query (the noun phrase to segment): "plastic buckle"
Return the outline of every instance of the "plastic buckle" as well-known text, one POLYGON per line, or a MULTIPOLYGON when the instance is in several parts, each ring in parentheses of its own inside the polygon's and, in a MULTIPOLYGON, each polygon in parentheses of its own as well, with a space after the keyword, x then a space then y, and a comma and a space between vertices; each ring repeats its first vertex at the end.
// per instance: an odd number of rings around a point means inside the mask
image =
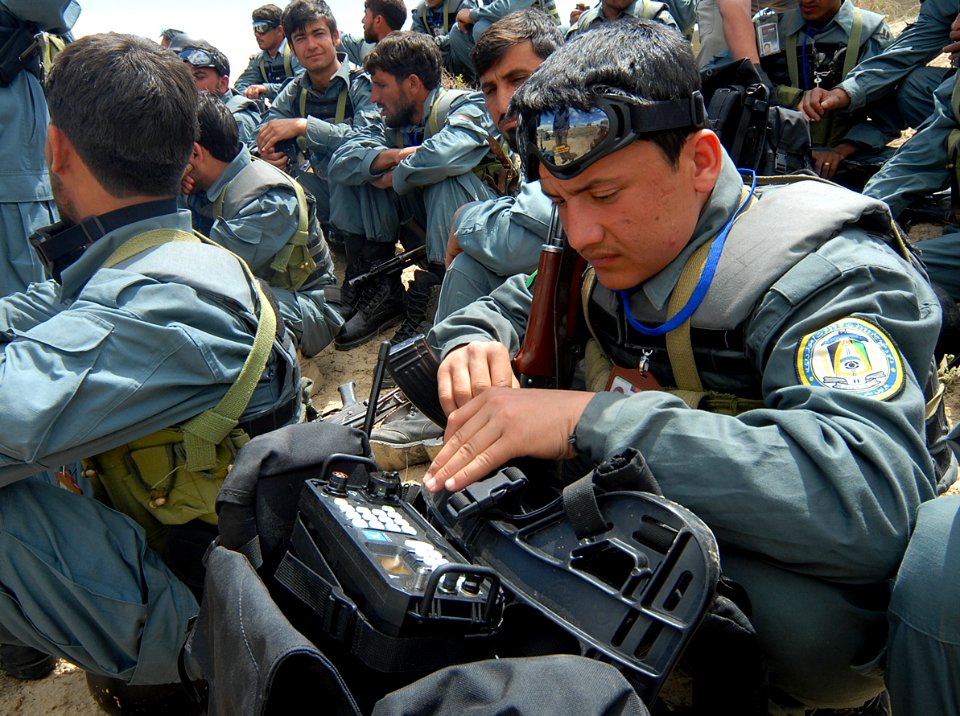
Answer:
POLYGON ((507 467, 487 478, 473 483, 457 493, 452 494, 446 504, 446 510, 449 516, 456 522, 485 513, 505 498, 517 492, 526 486, 527 478, 517 468, 507 467))

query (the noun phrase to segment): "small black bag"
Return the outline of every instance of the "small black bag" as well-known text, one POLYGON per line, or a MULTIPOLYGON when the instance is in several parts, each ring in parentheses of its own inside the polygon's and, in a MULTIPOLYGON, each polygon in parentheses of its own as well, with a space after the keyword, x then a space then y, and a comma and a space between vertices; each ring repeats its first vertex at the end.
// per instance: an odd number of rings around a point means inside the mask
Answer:
POLYGON ((771 92, 757 68, 747 58, 716 66, 704 71, 701 75, 708 116, 715 131, 737 167, 752 170, 763 176, 785 175, 812 170, 811 143, 808 120, 801 112, 771 105, 771 92))

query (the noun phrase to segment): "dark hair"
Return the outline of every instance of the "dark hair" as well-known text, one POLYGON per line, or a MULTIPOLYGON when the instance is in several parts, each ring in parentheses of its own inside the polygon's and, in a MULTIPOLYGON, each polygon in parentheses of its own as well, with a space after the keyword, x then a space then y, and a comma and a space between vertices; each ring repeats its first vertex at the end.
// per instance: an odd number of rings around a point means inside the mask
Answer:
MULTIPOLYGON (((564 44, 542 64, 538 70, 518 88, 511 101, 510 110, 528 121, 541 112, 564 107, 575 107, 582 110, 589 109, 596 95, 615 89, 646 100, 686 99, 700 88, 700 78, 689 44, 679 32, 662 24, 642 20, 624 19, 602 25, 564 44)), ((676 166, 682 147, 695 128, 691 127, 652 133, 643 137, 658 146, 669 162, 676 166)))
POLYGON ((393 31, 397 31, 401 29, 406 20, 407 12, 403 0, 366 0, 364 4, 365 9, 369 8, 374 16, 382 16, 387 24, 393 31))
POLYGON ((551 55, 562 43, 562 36, 557 27, 545 13, 538 9, 530 8, 511 13, 500 19, 483 32, 471 53, 472 61, 478 76, 483 74, 499 61, 510 48, 527 41, 531 42, 536 55, 543 59, 551 55))
POLYGON ((201 92, 199 98, 197 115, 199 129, 197 143, 206 149, 216 159, 223 162, 230 162, 241 152, 241 145, 239 141, 239 130, 235 118, 222 100, 211 92, 201 92))
POLYGON ((256 8, 252 13, 252 18, 253 22, 259 22, 263 21, 280 25, 282 12, 280 8, 274 4, 269 4, 256 8))
POLYGON ((52 124, 64 133, 99 183, 112 195, 120 198, 141 194, 151 196, 176 195, 197 134, 197 89, 188 65, 173 53, 144 38, 124 34, 108 33, 83 37, 68 45, 58 56, 46 80, 46 94, 52 124))
POLYGON ((283 10, 282 23, 285 35, 292 43, 292 35, 303 28, 308 24, 318 19, 324 20, 331 35, 337 33, 337 23, 331 9, 324 0, 294 0, 283 10))
POLYGON ((378 70, 388 73, 401 81, 412 75, 416 75, 427 90, 433 90, 439 85, 441 74, 441 55, 435 40, 431 36, 421 33, 405 31, 390 33, 377 44, 364 59, 364 68, 371 74, 378 70))

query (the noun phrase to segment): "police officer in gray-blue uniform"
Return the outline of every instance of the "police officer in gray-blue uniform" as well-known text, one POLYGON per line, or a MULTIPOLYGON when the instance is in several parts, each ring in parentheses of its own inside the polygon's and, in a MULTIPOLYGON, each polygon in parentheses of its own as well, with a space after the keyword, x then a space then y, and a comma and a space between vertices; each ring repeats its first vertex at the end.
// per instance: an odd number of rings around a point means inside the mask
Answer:
POLYGON ((285 173, 265 162, 253 160, 247 148, 238 143, 236 124, 222 105, 212 98, 201 96, 198 113, 199 133, 183 185, 197 230, 242 258, 251 268, 254 274, 268 283, 277 299, 285 325, 293 333, 304 356, 312 357, 329 344, 344 321, 324 299, 324 288, 335 283, 331 256, 310 197, 285 173))
POLYGON ((561 21, 555 0, 495 0, 484 3, 482 7, 464 8, 458 14, 458 20, 472 27, 472 35, 474 42, 477 42, 484 32, 494 23, 512 13, 531 8, 537 9, 546 14, 552 21, 555 26, 561 26, 561 21))
POLYGON ((266 298, 241 260, 192 234, 189 212, 176 210, 176 195, 196 134, 196 88, 185 63, 152 42, 129 35, 108 34, 83 37, 61 52, 45 84, 51 114, 47 152, 56 200, 65 222, 42 230, 37 245, 53 278, 0 301, 0 329, 3 333, 1 390, 7 413, 0 452, 0 643, 27 646, 71 660, 90 674, 137 684, 168 684, 178 681, 177 658, 189 620, 198 612, 194 594, 166 562, 183 569, 189 561, 172 534, 191 535, 199 550, 215 535, 214 497, 233 452, 248 437, 297 420, 302 410, 296 357, 266 298), (87 474, 102 502, 23 477, 42 468, 89 457, 87 474), (165 137, 165 142, 144 142, 143 137, 165 137))
POLYGON ((473 9, 477 4, 471 0, 423 0, 411 11, 412 31, 429 35, 436 40, 441 50, 444 67, 454 75, 461 75, 468 81, 475 77, 469 54, 473 46, 473 36, 469 29, 460 28, 456 18, 461 11, 473 9))
MULTIPOLYGON (((352 195, 351 204, 335 198, 335 206, 359 205, 359 212, 339 212, 332 221, 337 229, 360 240, 346 240, 348 273, 360 272, 392 256, 402 223, 414 222, 425 231, 426 254, 432 272, 441 277, 452 218, 456 210, 465 203, 496 196, 477 173, 500 161, 491 157, 491 143, 500 141, 478 93, 444 89, 440 84, 440 57, 436 44, 420 33, 403 32, 389 34, 366 58, 365 65, 373 83, 372 100, 380 106, 383 120, 353 134, 334 154, 329 167, 331 183, 335 185, 335 196, 352 195)), ((364 304, 364 311, 350 318, 335 343, 343 350, 371 339, 382 326, 401 316, 399 275, 388 283, 378 283, 375 302, 357 297, 357 305, 364 304)))
POLYGON ((339 47, 347 56, 350 62, 358 66, 362 66, 364 58, 371 51, 378 41, 391 32, 401 30, 407 18, 407 10, 402 0, 365 0, 362 20, 363 36, 359 37, 347 34, 341 34, 339 47))
MULTIPOLYGON (((32 282, 45 279, 42 265, 29 245, 28 238, 36 229, 57 219, 44 157, 44 145, 48 116, 46 103, 40 83, 40 48, 34 45, 34 51, 27 53, 23 62, 11 62, 11 76, 0 78, 0 125, 4 128, 0 144, 0 239, 4 243, 0 260, 0 296, 25 289, 32 282)), ((76 2, 7 0, 0 3, 0 45, 18 57, 34 43, 34 35, 41 29, 64 32, 72 26, 80 11, 76 2), (20 38, 19 42, 11 42, 15 35, 20 38)))
POLYGON ((249 148, 255 147, 257 134, 261 120, 260 112, 257 103, 229 87, 230 64, 225 55, 216 48, 206 43, 191 42, 177 52, 178 56, 190 65, 198 90, 211 93, 220 99, 231 112, 238 126, 240 141, 249 148))
POLYGON ((689 26, 680 26, 675 18, 669 5, 655 0, 601 0, 596 6, 582 13, 576 22, 567 31, 565 38, 568 41, 590 29, 597 27, 605 23, 627 17, 631 18, 652 20, 684 32, 692 28, 692 20, 689 26))
POLYGON ((281 23, 281 9, 275 5, 267 4, 254 10, 252 14, 254 34, 260 51, 251 56, 247 67, 235 83, 235 89, 251 99, 274 99, 287 82, 302 73, 303 69, 291 48, 281 23))
POLYGON ((882 691, 879 669, 866 668, 880 655, 886 628, 885 602, 919 505, 936 494, 938 474, 925 438, 925 386, 935 385, 931 358, 941 319, 937 299, 909 257, 884 204, 820 181, 804 180, 780 186, 744 183, 706 122, 694 60, 682 37, 654 23, 611 23, 559 48, 513 96, 530 172, 538 171, 543 189, 556 205, 570 245, 590 263, 583 292, 590 334, 584 375, 601 392, 519 390, 508 358, 517 352, 530 310, 531 293, 522 275, 435 326, 430 339, 443 352, 437 387, 448 418, 446 442, 423 478, 428 490, 458 490, 515 456, 605 460, 629 446, 641 451, 666 496, 696 512, 716 533, 724 572, 746 590, 767 668, 775 713, 801 713, 810 708, 854 708, 882 691), (785 224, 781 217, 799 215, 807 220, 785 224))
MULTIPOLYGON (((508 277, 517 273, 530 273, 536 268, 541 247, 547 236, 552 206, 540 189, 539 181, 521 181, 516 192, 490 200, 466 204, 457 211, 447 249, 447 268, 440 294, 436 315, 437 320, 491 292, 508 277)), ((487 110, 500 132, 515 149, 516 117, 508 112, 509 102, 514 92, 562 42, 562 36, 551 18, 539 10, 528 9, 512 13, 492 25, 479 39, 472 54, 487 110)))
MULTIPOLYGON (((778 27, 781 51, 761 58, 761 66, 775 86, 774 97, 778 104, 792 109, 798 105, 805 91, 817 87, 830 89, 842 81, 858 63, 882 52, 894 39, 882 15, 861 9, 850 0, 816 0, 791 10, 779 17, 778 27)), ((896 109, 884 101, 876 101, 855 112, 832 113, 810 126, 815 169, 822 176, 856 188, 860 187, 864 172, 871 173, 894 152, 885 145, 899 136, 903 121, 896 109)))
MULTIPOLYGON (((333 152, 339 147, 354 128, 361 128, 369 122, 372 111, 369 77, 351 67, 344 54, 336 51, 339 40, 336 21, 327 3, 322 0, 296 0, 284 9, 283 24, 296 55, 303 56, 305 72, 285 87, 268 111, 258 136, 258 146, 263 159, 295 175, 302 185, 316 197, 318 217, 325 224, 330 221, 331 208, 327 166, 333 152), (296 142, 296 147, 306 149, 313 173, 301 172, 290 164, 289 156, 283 151, 281 142, 296 142)), ((299 148, 293 154, 299 157, 299 148)))
POLYGON ((841 84, 829 91, 815 88, 805 93, 801 107, 812 122, 818 121, 826 112, 844 109, 858 110, 879 99, 895 93, 897 106, 907 126, 919 127, 934 110, 932 95, 935 89, 953 73, 953 69, 926 66, 928 62, 943 52, 952 41, 951 26, 960 14, 960 4, 955 0, 926 0, 921 4, 917 20, 908 26, 883 52, 858 64, 841 84))

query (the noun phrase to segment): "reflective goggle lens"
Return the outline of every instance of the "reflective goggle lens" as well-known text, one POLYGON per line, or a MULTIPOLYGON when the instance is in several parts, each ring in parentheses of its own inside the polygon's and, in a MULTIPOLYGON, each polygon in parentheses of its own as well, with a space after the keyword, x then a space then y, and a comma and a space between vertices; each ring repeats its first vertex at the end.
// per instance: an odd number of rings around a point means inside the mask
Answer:
POLYGON ((577 163, 598 147, 608 135, 610 130, 610 119, 604 111, 594 107, 587 111, 583 111, 576 108, 565 108, 555 112, 542 112, 534 129, 534 140, 537 153, 542 161, 550 167, 559 168, 577 163))
POLYGON ((178 57, 191 65, 198 68, 215 67, 215 63, 210 53, 204 50, 197 48, 187 48, 178 52, 178 57))
POLYGON ((265 21, 260 21, 253 23, 254 34, 263 34, 279 26, 276 24, 265 21))

